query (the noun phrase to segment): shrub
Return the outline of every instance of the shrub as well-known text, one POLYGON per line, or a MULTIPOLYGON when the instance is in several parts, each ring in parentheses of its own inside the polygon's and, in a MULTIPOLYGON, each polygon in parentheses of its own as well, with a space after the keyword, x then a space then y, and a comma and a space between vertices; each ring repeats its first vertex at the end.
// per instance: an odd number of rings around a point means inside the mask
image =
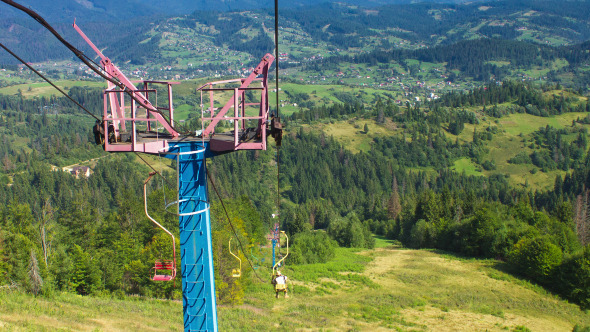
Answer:
POLYGON ((512 164, 528 164, 532 163, 531 157, 525 152, 520 152, 515 156, 509 159, 508 162, 512 164))
POLYGON ((526 238, 520 240, 514 247, 513 251, 509 253, 509 262, 519 270, 523 275, 531 278, 539 282, 544 283, 549 281, 556 267, 560 265, 562 260, 562 252, 560 248, 554 244, 546 237, 526 238))
POLYGON ((354 212, 348 214, 345 218, 337 218, 331 222, 328 228, 328 234, 337 241, 339 245, 344 247, 367 248, 373 248, 375 244, 375 241, 370 231, 368 223, 362 223, 354 212))
POLYGON ((494 258, 505 259, 508 257, 515 244, 528 232, 532 231, 530 226, 525 223, 513 221, 505 221, 499 225, 497 229, 495 229, 491 243, 491 247, 489 250, 489 256, 494 258))
POLYGON ((489 160, 487 160, 483 162, 482 167, 486 170, 490 171, 491 170, 495 170, 496 168, 496 166, 494 162, 489 160))
POLYGON ((572 332, 590 332, 590 326, 581 326, 577 324, 576 324, 573 329, 572 332))
POLYGON ((463 122, 459 120, 454 121, 449 123, 448 131, 453 134, 456 135, 458 135, 463 131, 464 127, 465 127, 463 122))
POLYGON ((590 308, 590 247, 586 246, 582 252, 565 259, 556 274, 554 286, 559 293, 562 294, 570 300, 579 304, 586 309, 590 308))
POLYGON ((288 259, 291 264, 301 264, 324 263, 334 257, 337 243, 332 239, 323 231, 310 231, 296 234, 293 238, 293 244, 288 259))
POLYGON ((411 229, 408 244, 409 247, 414 248, 420 248, 427 245, 430 241, 429 242, 430 236, 430 224, 423 219, 419 219, 414 225, 411 229))
POLYGON ((459 246, 462 253, 473 256, 494 257, 494 253, 492 251, 494 239, 496 235, 496 231, 499 227, 500 224, 499 217, 493 209, 487 208, 482 208, 474 213, 473 217, 463 223, 458 230, 460 235, 459 246))

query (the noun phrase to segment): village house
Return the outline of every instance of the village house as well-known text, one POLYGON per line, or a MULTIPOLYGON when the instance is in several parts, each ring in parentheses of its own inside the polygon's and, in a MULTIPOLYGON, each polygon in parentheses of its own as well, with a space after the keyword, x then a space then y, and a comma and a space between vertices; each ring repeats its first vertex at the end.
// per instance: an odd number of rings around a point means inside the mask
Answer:
POLYGON ((88 178, 92 172, 89 166, 75 166, 73 167, 67 167, 63 168, 63 171, 68 172, 78 178, 81 176, 88 178))

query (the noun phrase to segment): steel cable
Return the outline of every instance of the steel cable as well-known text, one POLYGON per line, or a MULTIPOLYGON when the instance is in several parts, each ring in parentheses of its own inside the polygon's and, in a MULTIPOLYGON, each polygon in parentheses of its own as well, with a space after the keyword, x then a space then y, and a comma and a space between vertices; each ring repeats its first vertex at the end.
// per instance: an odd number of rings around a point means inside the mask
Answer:
MULTIPOLYGON (((65 46, 72 52, 85 64, 92 70, 104 79, 110 82, 118 87, 130 97, 141 105, 143 103, 132 93, 133 92, 111 74, 103 70, 100 66, 81 51, 79 50, 62 37, 49 23, 33 10, 23 6, 11 0, 0 0, 5 3, 26 13, 49 31, 65 46)), ((155 107, 149 110, 160 114, 167 123, 172 127, 174 127, 161 111, 155 107)), ((186 132, 182 134, 189 134, 186 132)))
MULTIPOLYGON (((225 214, 228 221, 232 230, 238 241, 240 248, 244 254, 246 252, 239 237, 235 228, 230 218, 222 198, 209 174, 208 170, 205 172, 207 173, 207 177, 211 183, 214 190, 217 196, 220 201, 225 214)), ((245 255, 245 257, 257 278, 262 282, 265 283, 266 281, 259 276, 254 268, 254 267, 251 261, 245 255)))
POLYGON ((46 77, 14 53, 4 45, 5 44, 0 43, 0 47, 1 47, 5 50, 11 55, 22 63, 26 66, 32 71, 47 82, 66 97, 91 116, 95 118, 97 121, 101 121, 101 119, 92 113, 82 105, 57 86, 46 77))

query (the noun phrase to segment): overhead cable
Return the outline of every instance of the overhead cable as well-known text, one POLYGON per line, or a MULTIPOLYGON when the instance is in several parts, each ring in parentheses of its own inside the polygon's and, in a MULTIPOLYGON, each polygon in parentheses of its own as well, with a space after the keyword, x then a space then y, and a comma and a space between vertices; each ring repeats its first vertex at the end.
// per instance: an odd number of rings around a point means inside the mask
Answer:
POLYGON ((278 0, 275 0, 275 11, 274 15, 275 15, 274 19, 275 29, 274 37, 275 41, 275 72, 276 72, 275 76, 276 86, 276 117, 279 117, 280 100, 279 99, 279 36, 278 13, 278 0))
MULTIPOLYGON (((278 8, 278 0, 275 0, 275 31, 274 35, 275 41, 275 68, 276 72, 275 76, 276 86, 276 117, 279 118, 280 101, 279 94, 279 39, 278 8)), ((276 149, 277 175, 277 220, 280 226, 280 172, 279 159, 280 149, 279 145, 276 145, 276 149)), ((280 248, 280 236, 279 238, 279 250, 280 248)))
POLYGON ((18 56, 5 46, 4 44, 0 43, 0 47, 1 47, 18 60, 26 66, 32 71, 47 82, 79 107, 91 116, 95 118, 97 121, 101 121, 101 119, 95 115, 78 102, 57 86, 46 77, 18 56))
MULTIPOLYGON (((62 37, 49 23, 33 10, 17 3, 11 0, 0 0, 5 3, 26 13, 49 31, 64 45, 80 59, 85 64, 92 70, 104 79, 110 82, 118 87, 127 94, 134 100, 140 104, 142 104, 140 100, 133 94, 129 88, 119 81, 109 73, 102 70, 99 65, 81 51, 75 47, 62 37)), ((150 109, 150 111, 165 115, 154 106, 154 109, 150 109)), ((171 127, 175 127, 164 117, 163 118, 171 127)))
POLYGON ((170 188, 175 188, 165 177, 150 164, 142 157, 141 156, 139 153, 135 152, 136 156, 140 159, 157 174, 165 181, 170 188))
MULTIPOLYGON (((221 203, 223 209, 225 213, 227 219, 233 232, 237 239, 241 250, 244 254, 246 252, 239 237, 235 228, 230 218, 222 198, 217 189, 212 179, 209 175, 208 169, 207 171, 207 176, 212 185, 213 188, 215 192, 221 203)), ((245 257, 257 278, 262 282, 267 282, 259 276, 254 268, 252 262, 247 258, 249 257, 245 257)))

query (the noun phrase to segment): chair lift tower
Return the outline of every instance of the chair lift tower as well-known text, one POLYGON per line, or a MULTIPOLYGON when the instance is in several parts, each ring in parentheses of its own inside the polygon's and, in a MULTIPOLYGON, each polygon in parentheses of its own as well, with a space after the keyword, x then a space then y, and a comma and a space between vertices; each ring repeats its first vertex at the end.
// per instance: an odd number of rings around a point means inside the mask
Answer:
POLYGON ((175 160, 178 174, 178 196, 176 201, 167 205, 167 210, 174 209, 179 218, 184 325, 184 331, 217 331, 216 303, 211 241, 211 229, 206 170, 206 160, 217 155, 239 150, 265 150, 267 146, 267 136, 272 135, 280 146, 282 129, 279 117, 269 118, 268 91, 267 78, 270 66, 275 59, 273 55, 267 53, 246 78, 213 82, 208 83, 197 89, 201 96, 202 127, 200 132, 185 134, 176 130, 173 124, 174 116, 172 88, 178 82, 150 81, 130 81, 90 40, 74 22, 74 28, 99 56, 102 69, 111 77, 116 79, 124 85, 124 90, 110 82, 104 93, 104 107, 102 121, 95 126, 95 135, 102 141, 105 150, 111 152, 139 152, 162 156, 175 160), (157 106, 157 85, 167 91, 164 106, 157 106), (221 121, 233 124, 233 129, 226 132, 216 132, 215 127, 221 121))

